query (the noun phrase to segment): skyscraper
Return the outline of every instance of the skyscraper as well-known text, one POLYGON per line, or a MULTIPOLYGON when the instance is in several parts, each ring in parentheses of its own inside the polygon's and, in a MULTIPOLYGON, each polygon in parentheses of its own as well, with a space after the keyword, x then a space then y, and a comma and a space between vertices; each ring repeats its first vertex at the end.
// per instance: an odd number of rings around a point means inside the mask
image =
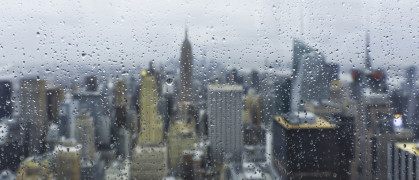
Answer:
POLYGON ((0 81, 0 118, 6 117, 10 117, 12 114, 12 109, 13 105, 11 101, 12 93, 12 85, 10 81, 0 81))
POLYGON ((293 47, 293 61, 292 86, 291 93, 292 91, 291 111, 301 111, 304 107, 304 103, 314 100, 317 101, 328 98, 331 80, 335 77, 337 73, 332 73, 337 71, 336 65, 330 64, 325 62, 325 56, 316 49, 307 45, 303 42, 294 38, 293 47))
POLYGON ((75 121, 75 127, 76 125, 75 132, 76 141, 82 145, 81 156, 85 162, 94 160, 94 156, 96 151, 94 139, 94 129, 93 120, 91 116, 87 113, 83 113, 79 114, 75 121))
POLYGON ((188 102, 192 102, 193 100, 193 89, 192 84, 193 68, 192 70, 193 63, 193 59, 191 43, 189 42, 188 37, 187 30, 185 30, 185 39, 182 45, 181 51, 180 66, 180 85, 179 98, 179 102, 187 101, 188 102))
POLYGON ((142 73, 142 84, 140 94, 140 135, 138 139, 138 144, 157 144, 163 141, 163 123, 158 113, 157 107, 158 99, 157 88, 154 79, 153 75, 144 71, 142 73))
POLYGON ((123 79, 119 79, 117 83, 115 89, 115 105, 116 121, 116 125, 119 127, 124 127, 126 126, 127 114, 127 106, 126 87, 125 82, 123 79))
POLYGON ((209 120, 209 137, 211 144, 211 148, 210 152, 216 163, 222 163, 226 157, 233 161, 241 161, 241 156, 243 144, 243 137, 242 133, 243 121, 242 113, 243 109, 243 103, 242 98, 243 90, 242 86, 222 85, 208 85, 208 102, 207 104, 209 120))
POLYGON ((169 164, 172 171, 175 172, 179 173, 181 169, 180 167, 181 165, 181 158, 183 151, 193 149, 193 145, 197 142, 197 137, 194 130, 194 125, 183 120, 177 120, 179 121, 174 121, 171 123, 168 135, 168 146, 169 164))
POLYGON ((46 91, 46 83, 44 80, 34 79, 22 79, 21 82, 20 92, 21 110, 21 117, 27 129, 25 132, 25 139, 27 146, 29 155, 39 154, 44 151, 44 145, 47 128, 47 114, 46 91))
POLYGON ((47 103, 47 117, 49 122, 58 123, 58 119, 59 107, 58 107, 60 102, 63 98, 63 93, 59 87, 57 87, 53 86, 53 87, 47 89, 47 95, 46 93, 47 103))

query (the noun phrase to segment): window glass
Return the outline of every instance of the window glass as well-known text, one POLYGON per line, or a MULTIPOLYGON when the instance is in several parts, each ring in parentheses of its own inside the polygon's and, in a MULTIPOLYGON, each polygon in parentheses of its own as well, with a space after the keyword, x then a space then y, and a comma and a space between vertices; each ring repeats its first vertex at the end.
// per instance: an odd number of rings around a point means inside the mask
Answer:
POLYGON ((277 179, 417 179, 419 156, 419 94, 417 72, 419 60, 418 2, 413 0, 397 1, 336 0, 262 1, 193 1, 189 0, 123 1, 52 1, 42 0, 24 1, 2 0, 0 7, 0 179, 277 179))

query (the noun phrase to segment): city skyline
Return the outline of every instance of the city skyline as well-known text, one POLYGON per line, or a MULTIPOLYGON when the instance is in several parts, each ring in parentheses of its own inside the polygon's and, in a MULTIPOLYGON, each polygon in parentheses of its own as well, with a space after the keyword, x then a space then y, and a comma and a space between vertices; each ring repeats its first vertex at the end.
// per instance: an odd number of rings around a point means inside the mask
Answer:
POLYGON ((131 180, 146 179, 189 180, 214 179, 249 180, 374 179, 417 179, 419 174, 419 77, 416 72, 419 67, 418 15, 414 11, 419 3, 408 0, 404 2, 355 0, 295 1, 275 0, 253 1, 180 1, 164 0, 136 2, 124 1, 119 3, 100 1, 61 2, 42 0, 17 3, 7 0, 0 3, 0 23, 5 25, 0 34, 0 179, 118 179, 131 180))

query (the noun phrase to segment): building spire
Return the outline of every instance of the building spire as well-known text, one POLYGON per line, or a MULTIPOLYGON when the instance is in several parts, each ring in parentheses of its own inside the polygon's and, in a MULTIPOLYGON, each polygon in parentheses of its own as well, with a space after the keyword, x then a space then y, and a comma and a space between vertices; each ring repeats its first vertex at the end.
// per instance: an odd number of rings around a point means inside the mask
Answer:
POLYGON ((372 68, 370 53, 370 34, 369 29, 366 33, 366 45, 365 49, 366 47, 365 54, 365 68, 369 70, 372 68))
POLYGON ((188 38, 188 28, 189 27, 185 26, 185 40, 189 39, 188 38))

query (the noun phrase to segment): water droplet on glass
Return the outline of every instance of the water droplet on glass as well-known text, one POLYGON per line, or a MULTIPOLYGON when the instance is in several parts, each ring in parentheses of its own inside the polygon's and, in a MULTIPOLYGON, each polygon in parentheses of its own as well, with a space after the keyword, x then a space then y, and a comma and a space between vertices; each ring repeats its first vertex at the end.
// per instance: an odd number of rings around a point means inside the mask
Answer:
POLYGON ((173 84, 173 79, 171 78, 167 78, 166 80, 166 84, 170 86, 173 84))

